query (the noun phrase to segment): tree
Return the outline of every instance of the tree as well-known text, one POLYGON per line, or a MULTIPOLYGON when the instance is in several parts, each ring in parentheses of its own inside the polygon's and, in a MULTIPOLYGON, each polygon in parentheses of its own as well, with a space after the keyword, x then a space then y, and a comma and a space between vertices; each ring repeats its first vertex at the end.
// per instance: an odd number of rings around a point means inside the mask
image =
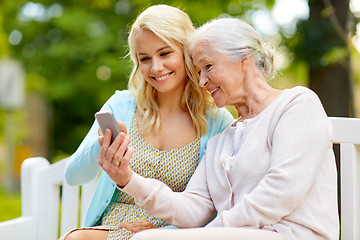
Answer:
POLYGON ((343 117, 354 116, 354 112, 352 80, 350 76, 348 42, 350 41, 347 36, 347 24, 349 8, 349 0, 338 1, 322 0, 309 0, 310 14, 310 19, 299 23, 296 38, 298 42, 294 47, 295 56, 298 60, 307 62, 309 66, 309 87, 315 91, 319 96, 323 104, 326 111, 329 116, 339 116, 343 117))

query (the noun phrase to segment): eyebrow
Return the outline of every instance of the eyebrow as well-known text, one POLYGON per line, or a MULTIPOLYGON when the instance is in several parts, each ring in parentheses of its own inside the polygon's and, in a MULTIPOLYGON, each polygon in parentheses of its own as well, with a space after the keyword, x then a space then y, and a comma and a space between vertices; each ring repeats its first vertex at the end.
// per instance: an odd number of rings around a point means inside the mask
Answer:
MULTIPOLYGON (((159 52, 165 49, 169 48, 171 47, 167 45, 163 47, 162 47, 155 51, 158 52, 159 52)), ((138 55, 149 55, 146 53, 138 53, 138 55)))
POLYGON ((200 64, 204 62, 210 61, 210 58, 207 56, 203 56, 203 55, 198 59, 197 64, 200 64))

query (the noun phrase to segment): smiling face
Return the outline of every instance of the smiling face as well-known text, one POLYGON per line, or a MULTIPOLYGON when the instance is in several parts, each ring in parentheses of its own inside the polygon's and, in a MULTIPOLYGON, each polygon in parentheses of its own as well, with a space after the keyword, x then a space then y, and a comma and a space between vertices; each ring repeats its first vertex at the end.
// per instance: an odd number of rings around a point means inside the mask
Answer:
POLYGON ((182 49, 180 46, 172 47, 152 32, 147 30, 139 31, 135 38, 135 47, 139 61, 139 66, 141 73, 146 81, 160 93, 171 93, 175 91, 184 91, 184 87, 187 79, 184 57, 182 49))
POLYGON ((241 91, 244 75, 243 70, 243 66, 240 61, 235 61, 215 50, 209 43, 199 42, 193 47, 192 57, 195 66, 200 75, 200 86, 206 88, 211 94, 214 99, 217 106, 222 107, 235 104, 241 91))

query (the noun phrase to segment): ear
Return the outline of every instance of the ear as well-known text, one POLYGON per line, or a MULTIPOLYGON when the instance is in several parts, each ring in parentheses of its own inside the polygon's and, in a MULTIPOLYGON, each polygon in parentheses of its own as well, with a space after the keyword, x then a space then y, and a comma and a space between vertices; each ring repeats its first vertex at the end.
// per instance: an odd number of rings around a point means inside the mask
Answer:
POLYGON ((252 56, 245 56, 245 58, 241 60, 241 67, 243 72, 246 72, 251 63, 252 59, 253 61, 252 56))
POLYGON ((241 68, 242 72, 244 76, 244 80, 247 81, 252 81, 254 77, 255 69, 255 64, 252 56, 248 56, 247 58, 242 61, 241 68))

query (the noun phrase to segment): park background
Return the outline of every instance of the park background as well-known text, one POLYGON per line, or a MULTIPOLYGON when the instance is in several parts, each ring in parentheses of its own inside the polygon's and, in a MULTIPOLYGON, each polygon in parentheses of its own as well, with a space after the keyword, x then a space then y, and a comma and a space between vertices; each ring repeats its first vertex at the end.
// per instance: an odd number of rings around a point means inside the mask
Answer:
POLYGON ((128 30, 138 14, 148 6, 161 3, 178 7, 188 13, 196 27, 213 18, 224 16, 240 17, 255 27, 265 40, 277 48, 275 64, 279 74, 271 81, 271 85, 281 89, 290 88, 297 85, 308 86, 319 95, 329 116, 360 117, 360 0, 183 0, 179 1, 119 0, 46 0, 36 1, 14 0, 0 0, 0 222, 21 216, 19 188, 20 165, 25 158, 35 156, 45 157, 52 163, 71 155, 76 149, 94 121, 94 114, 117 89, 126 89, 132 65, 129 60, 127 42, 128 30))

